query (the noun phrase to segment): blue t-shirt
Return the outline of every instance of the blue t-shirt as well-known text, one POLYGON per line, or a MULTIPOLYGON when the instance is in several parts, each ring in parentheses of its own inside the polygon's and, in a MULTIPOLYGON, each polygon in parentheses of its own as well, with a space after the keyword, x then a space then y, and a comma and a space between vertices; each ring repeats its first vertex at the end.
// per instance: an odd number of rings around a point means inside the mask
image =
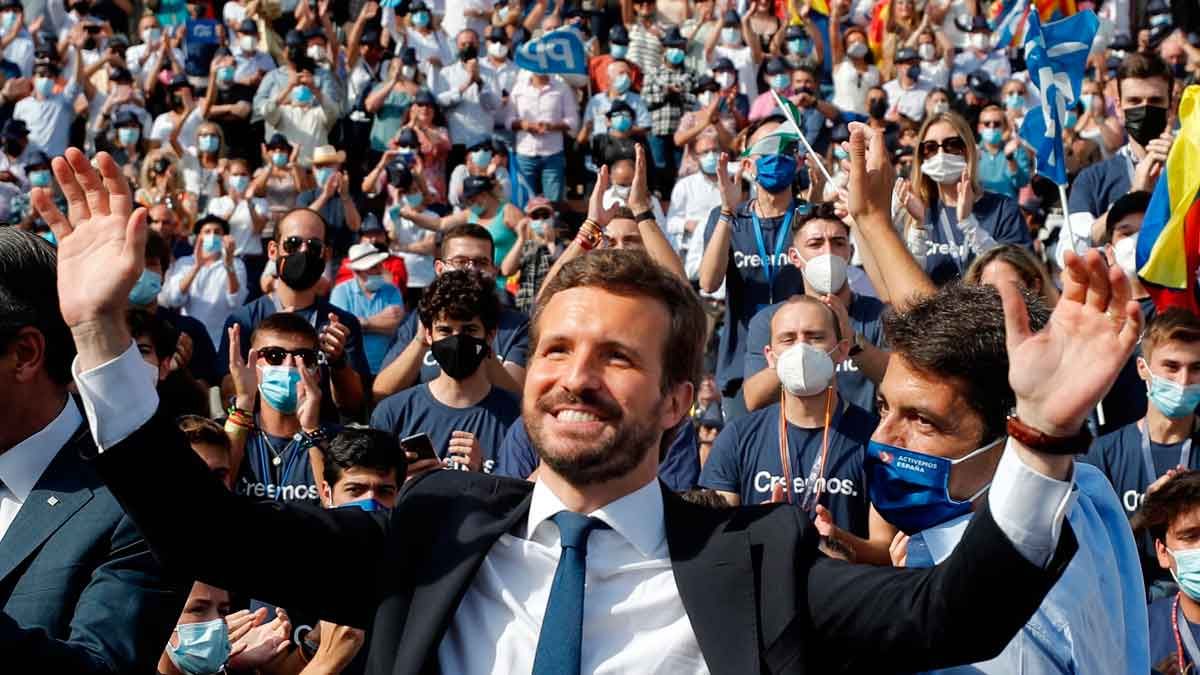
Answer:
MULTIPOLYGON (((492 349, 502 361, 524 367, 528 359, 529 343, 529 321, 525 314, 513 309, 503 308, 501 312, 495 337, 492 342, 492 349)), ((398 357, 411 342, 417 332, 419 317, 416 311, 410 313, 398 327, 391 348, 383 359, 383 367, 387 366, 398 357)), ((441 374, 441 369, 434 358, 431 351, 426 351, 419 376, 419 382, 424 383, 434 380, 441 374)))
MULTIPOLYGON (((685 419, 674 429, 665 433, 673 435, 673 440, 659 464, 658 476, 669 489, 676 492, 682 492, 692 489, 697 483, 700 472, 697 434, 689 419, 685 419)), ((525 480, 538 467, 539 460, 522 419, 518 419, 510 428, 498 454, 495 474, 525 480)))
MULTIPOLYGON (((961 277, 975 256, 967 247, 962 231, 958 226, 956 209, 936 201, 928 209, 924 221, 928 236, 928 245, 924 269, 934 283, 940 285, 961 277), (946 225, 949 226, 951 240, 947 238, 946 225), (945 217, 944 224, 939 214, 939 210, 945 217)), ((1020 213, 1018 203, 1013 198, 992 192, 984 192, 975 203, 972 213, 982 229, 998 244, 1016 244, 1032 249, 1033 242, 1028 228, 1020 213)))
MULTIPOLYGON (((731 238, 729 259, 725 277, 726 301, 724 324, 720 334, 716 368, 717 385, 725 396, 733 396, 741 386, 744 370, 744 356, 749 322, 754 315, 764 307, 803 291, 802 273, 788 261, 787 250, 790 245, 795 217, 785 232, 783 226, 786 217, 759 218, 765 257, 760 252, 753 222, 751 201, 738 205, 731 223, 731 238), (764 262, 770 262, 773 275, 769 285, 764 262)), ((720 208, 713 208, 704 231, 705 247, 712 237, 720 212, 720 208)))
POLYGON ((235 489, 236 493, 252 497, 289 502, 317 502, 320 496, 309 459, 308 451, 298 437, 276 437, 260 431, 252 434, 246 440, 245 454, 235 489), (280 463, 274 463, 277 455, 280 463))
MULTIPOLYGON (((1168 597, 1161 598, 1150 604, 1148 608, 1150 648, 1149 650, 1151 667, 1157 667, 1167 659, 1177 664, 1177 645, 1171 616, 1175 598, 1173 594, 1168 597)), ((1192 623, 1185 618, 1180 620, 1180 630, 1190 630, 1196 644, 1200 646, 1200 624, 1192 623)), ((1184 651, 1185 666, 1191 667, 1194 663, 1187 656, 1186 647, 1184 651)))
MULTIPOLYGON (((736 419, 726 425, 715 441, 700 476, 700 486, 739 494, 742 504, 758 504, 770 501, 774 483, 785 480, 780 455, 779 433, 780 405, 778 403, 736 419)), ((829 509, 836 525, 863 538, 868 534, 869 498, 863 464, 866 446, 879 421, 873 415, 850 403, 836 415, 830 427, 828 456, 823 489, 818 481, 815 487, 821 490, 819 502, 829 509)), ((787 436, 793 486, 793 502, 799 504, 809 488, 809 473, 821 454, 824 428, 806 429, 787 423, 787 436)))
POLYGON ((492 473, 496 465, 497 454, 509 428, 520 415, 520 404, 517 396, 497 387, 492 387, 489 393, 476 405, 466 408, 456 408, 448 406, 435 399, 425 384, 404 390, 385 399, 377 406, 371 417, 371 427, 392 433, 399 439, 418 433, 427 434, 437 455, 445 459, 452 431, 465 431, 474 434, 483 452, 483 469, 485 473, 492 473))
MULTIPOLYGON (((324 299, 318 298, 312 307, 294 312, 309 321, 319 335, 329 322, 328 316, 331 312, 338 317, 338 321, 349 329, 350 335, 344 350, 348 365, 363 377, 369 377, 370 370, 365 357, 361 325, 354 315, 329 303, 324 299)), ((225 322, 220 345, 217 352, 217 366, 222 374, 229 373, 229 345, 228 330, 235 322, 239 325, 244 358, 251 348, 253 331, 267 317, 279 311, 273 295, 264 295, 233 311, 225 322)), ((338 410, 333 400, 328 367, 321 367, 321 385, 322 395, 321 420, 326 423, 339 422, 338 410)), ((353 416, 356 411, 345 411, 347 415, 353 416)))
MULTIPOLYGON (((404 307, 404 301, 399 289, 389 283, 378 290, 369 298, 355 277, 336 285, 330 295, 330 303, 352 313, 361 320, 374 316, 390 306, 404 307)), ((395 335, 364 331, 363 338, 365 353, 371 374, 377 374, 382 368, 384 359, 392 345, 395 335)))
POLYGON ((1068 199, 1069 209, 1072 214, 1086 212, 1097 218, 1106 212, 1114 202, 1131 190, 1132 164, 1126 146, 1109 158, 1086 167, 1077 175, 1072 185, 1068 199))
MULTIPOLYGON (((749 324, 744 361, 744 376, 747 380, 768 367, 763 348, 770 344, 771 320, 783 301, 766 307, 753 317, 749 324)), ((848 308, 851 325, 855 332, 863 335, 874 347, 882 346, 884 340, 882 318, 886 305, 877 299, 868 296, 854 295, 848 308)), ((875 410, 876 385, 848 359, 836 367, 838 392, 851 403, 865 410, 875 410)), ((848 340, 852 336, 842 336, 848 340)))

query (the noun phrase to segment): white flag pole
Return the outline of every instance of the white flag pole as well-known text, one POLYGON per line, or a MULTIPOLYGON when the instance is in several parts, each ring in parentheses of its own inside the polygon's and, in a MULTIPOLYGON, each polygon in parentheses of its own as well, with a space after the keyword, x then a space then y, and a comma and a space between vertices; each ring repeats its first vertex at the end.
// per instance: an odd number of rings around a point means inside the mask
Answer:
POLYGON ((776 90, 772 89, 771 92, 776 100, 777 105, 783 113, 789 120, 795 128, 809 156, 813 157, 817 166, 824 177, 827 183, 832 183, 833 179, 824 165, 823 158, 819 156, 811 146, 797 120, 792 119, 788 112, 788 107, 784 105, 784 101, 776 90))

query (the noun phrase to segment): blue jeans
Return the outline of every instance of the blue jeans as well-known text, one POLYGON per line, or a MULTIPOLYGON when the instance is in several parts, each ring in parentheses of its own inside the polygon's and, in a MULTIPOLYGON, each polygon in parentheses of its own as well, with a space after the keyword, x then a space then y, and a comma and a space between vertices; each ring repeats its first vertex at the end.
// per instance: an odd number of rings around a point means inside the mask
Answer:
POLYGON ((516 205, 524 209, 524 201, 539 194, 554 203, 563 200, 564 190, 565 157, 563 151, 549 156, 531 156, 516 154, 517 168, 522 185, 520 190, 514 190, 514 193, 520 192, 523 196, 522 203, 516 205))

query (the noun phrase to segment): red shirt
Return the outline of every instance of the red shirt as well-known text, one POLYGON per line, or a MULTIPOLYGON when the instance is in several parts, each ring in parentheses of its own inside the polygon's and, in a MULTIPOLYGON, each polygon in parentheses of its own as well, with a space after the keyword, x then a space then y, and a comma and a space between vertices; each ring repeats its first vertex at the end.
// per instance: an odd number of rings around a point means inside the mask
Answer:
MULTIPOLYGON (((391 275, 392 282, 396 287, 402 291, 407 288, 407 270, 403 259, 393 255, 382 263, 383 268, 391 275)), ((344 258, 335 278, 334 286, 354 277, 354 272, 348 267, 349 263, 349 258, 344 258)))

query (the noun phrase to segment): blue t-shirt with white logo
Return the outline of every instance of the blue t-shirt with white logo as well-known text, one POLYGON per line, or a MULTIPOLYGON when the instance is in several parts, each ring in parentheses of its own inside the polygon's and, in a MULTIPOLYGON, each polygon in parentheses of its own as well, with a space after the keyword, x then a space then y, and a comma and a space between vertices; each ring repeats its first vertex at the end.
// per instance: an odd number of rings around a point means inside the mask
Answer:
MULTIPOLYGON (((766 307, 753 317, 749 325, 744 362, 744 376, 747 380, 768 367, 763 348, 770 344, 772 318, 783 302, 766 307)), ((882 318, 886 305, 877 299, 867 296, 854 295, 847 311, 854 332, 863 335, 873 346, 880 347, 884 341, 882 318)), ((867 411, 875 410, 876 386, 849 358, 836 367, 836 380, 838 392, 851 403, 867 411)), ((853 336, 842 336, 849 341, 853 336)))
MULTIPOLYGON (((924 269, 934 283, 940 285, 961 278, 975 256, 967 247, 963 233, 958 226, 956 209, 936 201, 928 208, 924 222, 928 233, 927 251, 913 253, 925 253, 924 269), (946 237, 948 226, 950 238, 946 237)), ((972 213, 982 230, 998 244, 1013 244, 1032 249, 1033 243, 1029 229, 1021 215, 1017 201, 1011 197, 991 192, 984 192, 973 206, 972 213)))
POLYGON ((426 383, 402 391, 383 400, 371 415, 370 427, 392 433, 399 439, 419 433, 427 434, 438 457, 445 459, 452 431, 464 431, 473 433, 482 450, 484 473, 492 473, 495 467, 497 454, 509 428, 520 415, 520 404, 517 396, 497 387, 492 387, 491 391, 476 405, 466 408, 456 408, 443 404, 432 395, 426 383))
MULTIPOLYGON (((672 442, 659 463, 658 476, 669 489, 676 492, 684 492, 696 486, 700 471, 698 444, 698 437, 690 418, 686 418, 675 428, 665 433, 672 435, 672 442)), ((522 419, 518 419, 511 427, 499 451, 495 473, 502 476, 523 479, 528 478, 538 466, 539 460, 522 419)))
MULTIPOLYGON (((528 361, 529 343, 529 321, 526 315, 513 309, 503 308, 500 314, 496 334, 492 342, 492 349, 502 361, 524 367, 528 361)), ((397 328, 394 340, 382 363, 384 369, 400 355, 411 342, 418 329, 418 312, 412 311, 397 328)), ((426 351, 419 376, 419 382, 424 383, 434 380, 441 374, 441 369, 434 358, 431 351, 426 351)))
MULTIPOLYGON (((734 420, 725 426, 715 441, 700 476, 700 487, 739 494, 742 504, 758 504, 770 501, 774 484, 785 481, 779 444, 780 403, 777 403, 734 420)), ((866 537, 868 533, 869 498, 863 464, 866 446, 878 422, 877 418, 858 406, 847 403, 831 424, 826 469, 823 473, 823 485, 818 482, 815 486, 820 492, 819 503, 828 508, 837 526, 858 536, 866 537)), ((787 423, 787 437, 791 466, 793 503, 799 504, 810 488, 809 476, 822 451, 824 428, 806 429, 787 423)))
POLYGON ((235 486, 235 493, 249 497, 287 502, 317 502, 320 496, 310 462, 308 449, 298 434, 293 437, 280 437, 267 434, 261 430, 250 434, 246 441, 245 454, 235 486))
MULTIPOLYGON (((803 291, 802 273, 789 262, 787 254, 790 247, 795 220, 794 215, 785 229, 786 216, 758 219, 762 238, 762 255, 760 250, 750 201, 738 206, 731 221, 730 253, 725 277, 726 303, 724 326, 720 334, 716 368, 717 385, 725 396, 733 396, 742 385, 744 368, 743 359, 747 337, 748 325, 752 317, 764 307, 803 291), (766 262, 772 271, 769 284, 766 262)), ((713 208, 704 231, 704 241, 706 247, 715 229, 720 212, 720 208, 713 208)))

